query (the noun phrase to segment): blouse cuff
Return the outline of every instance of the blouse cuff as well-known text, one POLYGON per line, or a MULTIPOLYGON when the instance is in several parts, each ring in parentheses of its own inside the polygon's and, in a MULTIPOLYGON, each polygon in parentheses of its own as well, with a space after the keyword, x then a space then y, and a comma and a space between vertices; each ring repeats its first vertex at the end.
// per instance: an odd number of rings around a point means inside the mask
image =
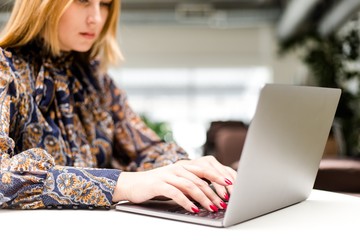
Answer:
POLYGON ((110 169, 103 169, 81 168, 56 166, 49 171, 45 180, 44 185, 43 204, 49 208, 55 207, 60 208, 60 207, 79 208, 94 208, 103 207, 107 208, 111 206, 113 194, 118 178, 120 174, 120 170, 110 169))

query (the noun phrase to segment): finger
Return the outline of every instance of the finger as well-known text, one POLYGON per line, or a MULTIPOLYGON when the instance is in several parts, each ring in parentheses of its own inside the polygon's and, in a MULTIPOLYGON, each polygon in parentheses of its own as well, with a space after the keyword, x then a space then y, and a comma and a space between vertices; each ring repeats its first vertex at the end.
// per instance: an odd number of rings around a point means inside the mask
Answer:
POLYGON ((173 200, 179 205, 181 206, 186 210, 193 213, 197 213, 199 212, 199 208, 191 201, 188 199, 182 191, 170 184, 165 184, 162 188, 161 195, 165 197, 169 198, 173 200))
POLYGON ((196 175, 197 177, 206 179, 212 182, 215 182, 221 185, 225 186, 232 185, 232 181, 230 180, 226 177, 219 171, 215 168, 211 166, 198 166, 189 164, 187 165, 183 165, 184 168, 188 171, 196 175))
POLYGON ((228 200, 229 196, 229 194, 231 194, 233 190, 233 183, 235 182, 237 174, 237 172, 232 168, 231 167, 222 165, 219 161, 215 158, 211 156, 207 156, 209 157, 207 158, 210 164, 219 171, 222 175, 226 177, 226 181, 228 184, 225 189, 221 187, 216 184, 214 186, 217 192, 224 200, 228 200))
POLYGON ((189 180, 193 183, 205 194, 207 198, 219 208, 222 209, 226 208, 226 207, 223 201, 214 191, 207 182, 197 176, 191 172, 182 167, 178 169, 177 168, 176 174, 177 176, 185 178, 189 180))
POLYGON ((193 173, 202 178, 204 178, 212 182, 213 185, 216 192, 223 200, 228 201, 229 197, 233 190, 233 183, 236 179, 236 171, 230 167, 222 165, 218 160, 212 156, 205 156, 191 161, 181 162, 180 164, 193 173))
POLYGON ((228 201, 230 196, 232 192, 232 181, 227 178, 223 177, 217 170, 212 167, 202 167, 191 165, 183 165, 183 167, 201 178, 205 178, 211 181, 216 191, 217 199, 212 198, 212 200, 217 206, 218 207, 222 209, 226 208, 226 206, 224 202, 228 201), (220 196, 221 200, 219 198, 220 196))
POLYGON ((226 171, 228 172, 228 175, 229 173, 233 181, 234 180, 235 181, 237 175, 237 171, 236 171, 232 168, 230 167, 226 167, 226 171))
POLYGON ((232 184, 235 182, 237 173, 233 169, 229 167, 225 167, 226 171, 228 171, 228 178, 232 183, 225 187, 216 183, 213 183, 213 186, 216 192, 224 201, 228 201, 230 197, 231 193, 232 195, 234 185, 232 184))
POLYGON ((213 185, 214 190, 221 199, 226 202, 229 200, 231 193, 228 189, 230 186, 229 187, 225 187, 220 185, 216 183, 211 184, 213 185))
MULTIPOLYGON (((210 164, 216 169, 232 183, 233 183, 236 178, 236 171, 230 167, 222 164, 215 158, 211 156, 209 156, 207 157, 210 164)), ((231 183, 230 185, 232 185, 231 183)))
MULTIPOLYGON (((195 164, 200 166, 203 168, 208 168, 216 169, 217 173, 218 171, 219 176, 223 176, 226 180, 226 182, 228 185, 232 185, 236 178, 236 174, 235 170, 228 166, 226 166, 220 163, 215 157, 211 156, 205 156, 194 160, 195 164)), ((218 182, 216 182, 222 185, 224 185, 218 182)))
POLYGON ((232 168, 231 167, 227 167, 226 169, 230 175, 231 180, 233 184, 228 186, 227 189, 230 194, 232 193, 234 186, 234 184, 236 180, 237 175, 237 171, 236 171, 232 168))
MULTIPOLYGON (((188 179, 181 177, 177 177, 175 178, 171 178, 166 182, 169 184, 180 190, 183 193, 188 196, 192 199, 197 202, 209 211, 217 211, 219 207, 215 205, 208 197, 205 193, 206 191, 209 195, 210 193, 205 190, 205 192, 200 189, 196 184, 188 179)), ((217 201, 220 206, 221 199, 217 197, 215 193, 213 192, 212 192, 213 198, 217 200, 217 201)), ((208 187, 210 189, 209 191, 213 191, 208 187)))

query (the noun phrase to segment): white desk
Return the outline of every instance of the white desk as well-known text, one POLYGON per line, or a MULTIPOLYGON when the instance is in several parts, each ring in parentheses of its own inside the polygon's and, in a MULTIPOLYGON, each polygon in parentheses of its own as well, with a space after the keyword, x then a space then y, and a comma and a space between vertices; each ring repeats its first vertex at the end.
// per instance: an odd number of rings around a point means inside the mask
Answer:
POLYGON ((179 222, 120 212, 113 210, 32 210, 27 211, 11 210, 0 210, 0 239, 38 239, 75 239, 79 240, 96 239, 110 239, 141 240, 154 239, 158 240, 165 239, 169 240, 176 239, 201 240, 214 239, 225 240, 234 239, 238 240, 261 239, 333 239, 360 239, 360 198, 336 193, 313 190, 308 200, 295 205, 261 217, 224 229, 179 222))

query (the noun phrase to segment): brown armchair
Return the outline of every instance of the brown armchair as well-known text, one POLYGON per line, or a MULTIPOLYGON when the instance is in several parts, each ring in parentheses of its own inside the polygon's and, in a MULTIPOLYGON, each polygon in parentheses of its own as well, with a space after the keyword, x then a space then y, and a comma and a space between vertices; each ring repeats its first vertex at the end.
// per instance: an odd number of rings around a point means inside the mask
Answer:
MULTIPOLYGON (((314 185, 315 189, 346 193, 360 196, 360 159, 354 159, 339 157, 336 143, 331 133, 330 134, 318 172, 314 185)), ((207 138, 203 150, 203 155, 212 155, 225 165, 230 166, 236 169, 240 158, 248 127, 247 125, 240 121, 215 121, 217 122, 212 122, 207 132, 207 138)))
POLYGON ((212 155, 218 159, 222 163, 227 166, 231 166, 235 169, 237 168, 237 164, 240 158, 248 128, 246 124, 241 121, 216 121, 212 122, 207 132, 206 142, 203 149, 203 155, 212 155))
POLYGON ((315 189, 318 189, 330 191, 341 192, 360 196, 360 160, 355 159, 345 158, 335 157, 337 158, 326 158, 322 159, 320 165, 316 180, 314 186, 315 189))

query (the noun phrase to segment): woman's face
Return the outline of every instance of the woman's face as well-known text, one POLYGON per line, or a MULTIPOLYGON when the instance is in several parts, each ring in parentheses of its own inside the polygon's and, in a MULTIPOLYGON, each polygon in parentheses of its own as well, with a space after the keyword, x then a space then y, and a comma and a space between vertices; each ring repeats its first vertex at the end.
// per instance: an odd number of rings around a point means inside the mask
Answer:
POLYGON ((60 47, 61 51, 71 51, 86 52, 91 48, 99 36, 108 17, 112 0, 74 0, 61 17, 59 23, 58 32, 60 47))

